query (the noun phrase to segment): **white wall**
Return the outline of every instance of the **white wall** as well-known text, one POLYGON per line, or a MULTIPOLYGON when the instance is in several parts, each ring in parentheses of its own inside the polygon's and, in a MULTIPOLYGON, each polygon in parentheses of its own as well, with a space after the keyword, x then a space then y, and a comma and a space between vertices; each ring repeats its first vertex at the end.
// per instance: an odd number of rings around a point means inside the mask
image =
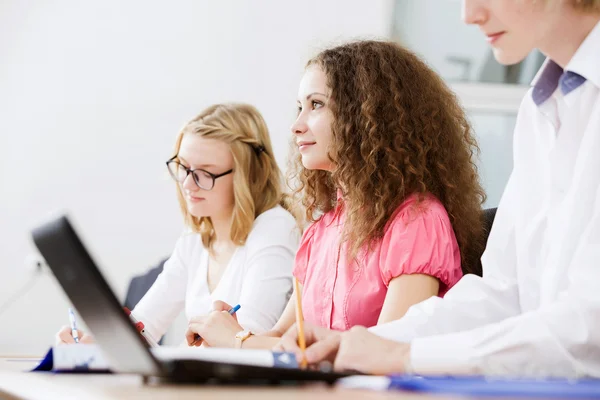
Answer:
MULTIPOLYGON (((450 82, 461 99, 473 126, 481 151, 479 161, 479 172, 482 184, 488 195, 484 207, 497 207, 513 167, 512 160, 512 142, 517 110, 528 87, 512 85, 484 84, 479 83, 486 62, 491 56, 491 50, 477 26, 466 26, 461 19, 461 3, 457 0, 396 0, 395 21, 393 32, 394 37, 420 55, 443 77, 450 82), (448 57, 454 57, 470 62, 470 67, 452 63, 448 57), (466 77, 470 83, 456 82, 466 77)), ((498 63, 497 73, 501 70, 498 63)))
POLYGON ((468 75, 469 79, 476 81, 486 57, 490 54, 490 49, 478 27, 465 25, 461 18, 461 3, 457 0, 396 0, 397 6, 395 16, 394 35, 405 45, 426 59, 430 66, 444 77, 455 80, 462 77, 465 72, 463 66, 453 64, 446 58, 450 56, 466 59, 471 62, 468 75))
MULTIPOLYGON (((391 27, 391 0, 287 1, 99 1, 95 2, 2 0, 0 10, 0 304, 31 277, 24 267, 24 258, 33 251, 28 231, 54 210, 67 210, 76 222, 93 253, 119 297, 123 297, 130 277, 145 270, 170 252, 182 227, 172 183, 165 173, 164 161, 170 156, 175 135, 184 122, 213 102, 243 101, 255 104, 263 113, 269 125, 280 166, 285 166, 290 126, 294 112, 297 86, 305 61, 322 46, 347 38, 388 36, 391 27)), ((39 279, 32 291, 0 317, 0 354, 41 354, 52 342, 55 331, 67 321, 67 301, 50 273, 39 279)))

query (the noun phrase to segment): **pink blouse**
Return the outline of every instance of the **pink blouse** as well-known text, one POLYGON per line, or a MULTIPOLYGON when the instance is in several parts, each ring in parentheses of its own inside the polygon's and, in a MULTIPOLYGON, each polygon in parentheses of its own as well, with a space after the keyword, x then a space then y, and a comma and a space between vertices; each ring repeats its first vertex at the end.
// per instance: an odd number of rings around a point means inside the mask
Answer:
POLYGON ((430 195, 417 205, 417 195, 412 195, 401 204, 385 229, 384 236, 369 253, 361 251, 352 263, 347 256, 347 245, 339 243, 342 234, 344 221, 343 200, 338 198, 338 208, 325 214, 305 231, 296 257, 293 274, 303 284, 302 303, 305 320, 316 325, 336 330, 347 330, 356 325, 369 327, 376 325, 386 296, 389 283, 392 279, 404 274, 427 274, 440 280, 439 296, 443 296, 462 276, 459 247, 446 210, 439 200, 430 195))

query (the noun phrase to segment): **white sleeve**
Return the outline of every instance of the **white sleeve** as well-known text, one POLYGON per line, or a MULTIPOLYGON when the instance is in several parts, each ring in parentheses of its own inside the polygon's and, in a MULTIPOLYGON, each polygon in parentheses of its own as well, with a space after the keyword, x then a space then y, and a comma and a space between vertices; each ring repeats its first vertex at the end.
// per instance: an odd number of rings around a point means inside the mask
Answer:
POLYGON ((411 307, 402 319, 370 328, 371 332, 392 340, 408 342, 416 338, 471 329, 508 318, 520 313, 518 288, 516 274, 515 217, 512 213, 512 203, 518 200, 517 182, 512 174, 497 212, 482 261, 484 267, 483 278, 473 275, 466 275, 452 288, 447 292, 444 298, 433 297, 411 307))
POLYGON ((589 376, 600 377, 600 293, 597 286, 600 281, 600 269, 597 264, 600 259, 600 204, 596 204, 595 212, 584 234, 569 268, 568 278, 569 286, 555 302, 530 312, 493 324, 468 331, 416 339, 411 343, 411 359, 413 367, 417 373, 489 374, 499 374, 519 376, 553 376, 576 377, 589 376))
POLYGON ((166 332, 174 320, 184 308, 188 276, 187 266, 184 264, 182 255, 185 251, 185 240, 183 235, 178 241, 174 251, 170 258, 165 262, 163 270, 158 276, 154 283, 132 311, 135 318, 144 323, 146 331, 150 333, 152 337, 158 341, 166 332))
POLYGON ((263 224, 252 232, 247 242, 249 254, 248 263, 240 295, 240 302, 241 308, 237 315, 240 325, 256 333, 260 333, 270 330, 279 319, 286 305, 292 290, 292 272, 295 255, 299 241, 299 231, 290 215, 289 217, 283 218, 271 219, 268 224, 263 224))

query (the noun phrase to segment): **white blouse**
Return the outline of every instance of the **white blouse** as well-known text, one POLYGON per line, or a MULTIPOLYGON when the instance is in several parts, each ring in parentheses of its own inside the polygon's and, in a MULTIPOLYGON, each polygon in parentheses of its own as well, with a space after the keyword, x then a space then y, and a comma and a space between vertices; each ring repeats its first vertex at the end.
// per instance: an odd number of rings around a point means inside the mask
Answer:
POLYGON ((217 286, 211 294, 209 290, 207 280, 209 252, 203 246, 200 235, 196 233, 187 233, 182 235, 177 242, 174 252, 164 266, 163 270, 153 285, 132 312, 136 318, 144 323, 147 331, 156 339, 161 337, 184 307, 188 321, 193 317, 208 314, 212 311, 213 301, 220 300, 232 305, 240 304, 241 308, 236 314, 239 322, 243 327, 257 333, 267 331, 273 327, 284 310, 292 290, 292 268, 300 237, 300 232, 292 215, 280 206, 276 206, 257 217, 245 244, 237 248, 231 258, 217 286))

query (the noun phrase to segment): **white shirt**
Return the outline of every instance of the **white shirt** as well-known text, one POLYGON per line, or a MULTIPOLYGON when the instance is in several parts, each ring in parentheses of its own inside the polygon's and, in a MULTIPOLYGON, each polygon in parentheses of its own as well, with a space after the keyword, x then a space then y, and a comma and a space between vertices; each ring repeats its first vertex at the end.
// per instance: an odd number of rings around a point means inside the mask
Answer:
POLYGON ((163 270, 153 285, 132 312, 137 319, 143 322, 148 332, 155 338, 161 337, 184 307, 187 318, 210 314, 214 300, 220 300, 232 305, 240 304, 241 308, 236 315, 241 326, 257 333, 267 331, 273 327, 284 310, 292 290, 292 272, 294 259, 300 239, 300 232, 292 215, 282 207, 278 206, 258 216, 244 246, 238 247, 232 256, 215 290, 211 293, 207 284, 208 261, 208 252, 202 244, 200 235, 196 233, 188 233, 181 236, 177 242, 174 252, 164 266, 163 270))
POLYGON ((402 319, 371 329, 375 333, 393 340, 411 342, 411 364, 416 373, 438 373, 535 376, 600 377, 600 24, 598 24, 580 47, 566 69, 587 78, 585 83, 563 97, 559 88, 538 108, 530 93, 523 100, 517 121, 514 140, 514 169, 501 200, 483 259, 483 278, 467 275, 442 298, 435 297, 412 307, 402 319))

